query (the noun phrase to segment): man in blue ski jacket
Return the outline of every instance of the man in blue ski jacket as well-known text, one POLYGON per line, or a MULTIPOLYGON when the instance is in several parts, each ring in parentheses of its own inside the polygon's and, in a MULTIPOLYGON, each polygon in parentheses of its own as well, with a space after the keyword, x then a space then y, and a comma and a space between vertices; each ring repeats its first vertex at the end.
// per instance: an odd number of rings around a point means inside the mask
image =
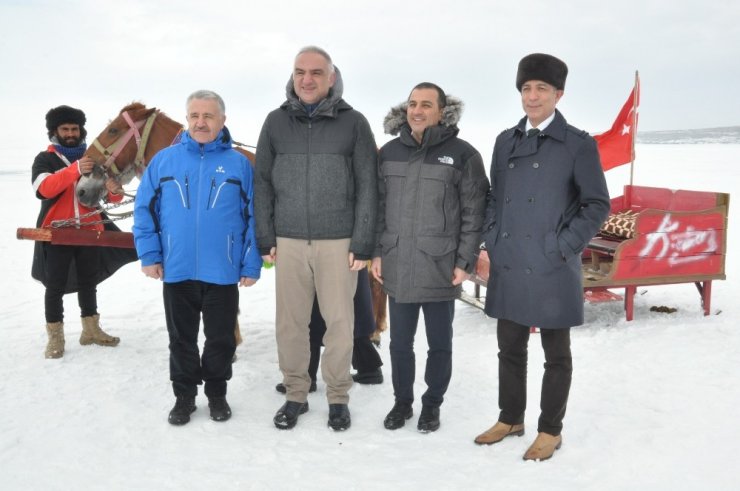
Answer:
POLYGON ((239 298, 238 286, 251 286, 259 279, 262 261, 255 243, 252 196, 253 176, 249 160, 233 149, 230 135, 225 125, 225 107, 222 98, 214 92, 201 90, 190 95, 186 101, 188 129, 183 135, 180 142, 159 152, 152 160, 144 174, 136 196, 133 230, 136 248, 145 276, 164 281, 163 293, 170 352, 170 376, 176 401, 167 421, 174 425, 185 425, 194 411, 198 385, 204 383, 204 391, 208 399, 211 419, 224 422, 231 417, 231 410, 226 400, 227 382, 232 376, 232 359, 236 346, 234 334, 239 298), (202 357, 198 347, 198 334, 201 315, 203 319, 205 340, 202 357))

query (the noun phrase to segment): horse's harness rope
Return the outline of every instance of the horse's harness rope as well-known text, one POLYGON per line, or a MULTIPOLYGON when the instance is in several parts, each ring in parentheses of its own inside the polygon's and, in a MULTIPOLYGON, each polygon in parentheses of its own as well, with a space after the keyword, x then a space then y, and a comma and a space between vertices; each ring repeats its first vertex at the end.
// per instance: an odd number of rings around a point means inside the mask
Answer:
POLYGON ((99 214, 104 213, 114 218, 101 219, 95 221, 85 222, 84 225, 91 225, 109 223, 127 218, 133 215, 133 211, 120 213, 111 213, 108 211, 134 202, 134 198, 130 198, 117 203, 108 204, 101 209, 96 209, 85 214, 73 218, 58 220, 53 220, 50 224, 52 228, 75 227, 81 225, 83 219, 99 214))
POLYGON ((148 141, 153 125, 158 113, 155 110, 147 119, 134 122, 127 110, 121 114, 128 124, 129 128, 127 132, 107 147, 103 147, 97 138, 91 144, 107 158, 103 166, 106 173, 110 170, 114 175, 120 175, 121 172, 116 165, 115 161, 120 154, 131 139, 134 138, 137 146, 137 153, 135 157, 134 164, 138 167, 144 167, 144 155, 148 141), (139 128, 143 127, 143 131, 139 134, 139 128))

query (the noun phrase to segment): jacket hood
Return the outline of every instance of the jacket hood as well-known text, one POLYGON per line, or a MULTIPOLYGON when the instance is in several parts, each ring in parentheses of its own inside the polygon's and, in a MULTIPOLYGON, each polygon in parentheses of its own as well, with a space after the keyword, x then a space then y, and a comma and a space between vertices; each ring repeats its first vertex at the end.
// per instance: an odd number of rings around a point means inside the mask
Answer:
MULTIPOLYGON (((405 124, 408 127, 406 114, 409 102, 405 101, 391 108, 389 112, 384 119, 383 127, 386 134, 397 135, 405 124)), ((439 124, 448 127, 456 128, 464 108, 464 103, 458 98, 450 95, 446 95, 446 105, 443 109, 442 113, 442 117, 439 124)))
MULTIPOLYGON (((336 77, 334 85, 329 90, 328 96, 319 103, 312 116, 321 115, 333 114, 333 109, 342 101, 343 91, 343 80, 339 69, 335 64, 334 66, 336 77)), ((294 89, 292 75, 292 73, 286 85, 286 101, 282 107, 286 107, 303 112, 306 112, 294 89)))
MULTIPOLYGON (((203 150, 207 152, 225 148, 232 148, 232 139, 228 128, 224 126, 216 138, 216 139, 208 143, 203 144, 203 150)), ((188 131, 182 132, 181 143, 191 148, 199 150, 201 144, 194 140, 189 133, 188 131)))

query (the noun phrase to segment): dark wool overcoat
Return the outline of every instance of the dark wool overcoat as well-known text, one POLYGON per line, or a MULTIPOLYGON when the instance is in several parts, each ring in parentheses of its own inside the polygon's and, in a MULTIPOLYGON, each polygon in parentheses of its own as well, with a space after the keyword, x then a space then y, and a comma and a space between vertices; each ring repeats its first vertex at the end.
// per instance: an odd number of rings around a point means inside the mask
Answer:
POLYGON ((581 254, 590 239, 596 234, 609 212, 610 204, 608 192, 595 141, 587 133, 569 125, 560 112, 556 111, 554 120, 537 136, 527 138, 525 130, 526 117, 515 127, 505 131, 496 138, 490 172, 492 183, 484 227, 484 238, 491 263, 489 281, 486 296, 485 311, 489 316, 541 328, 564 328, 583 324, 583 302, 581 254))

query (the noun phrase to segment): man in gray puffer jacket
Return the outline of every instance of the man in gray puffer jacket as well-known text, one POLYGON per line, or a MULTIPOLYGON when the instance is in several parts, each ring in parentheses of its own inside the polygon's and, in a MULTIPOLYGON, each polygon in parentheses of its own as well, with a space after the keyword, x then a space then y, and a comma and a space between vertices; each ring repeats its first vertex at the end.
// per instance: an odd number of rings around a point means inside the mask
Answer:
POLYGON ((310 353, 309 324, 315 295, 327 327, 323 340, 325 347, 321 362, 322 376, 326 384, 329 407, 329 426, 335 430, 347 429, 351 422, 348 407, 354 319, 353 298, 357 282, 357 271, 365 266, 373 251, 377 201, 377 148, 367 119, 342 99, 343 87, 340 73, 324 50, 310 45, 296 55, 292 76, 286 88, 287 100, 267 116, 259 138, 256 155, 255 198, 256 235, 261 255, 265 261, 276 264, 276 334, 280 367, 286 392, 286 402, 273 418, 278 429, 292 429, 300 415, 308 410, 307 396, 311 382, 308 372, 310 353))
POLYGON ((439 426, 439 409, 451 378, 452 325, 455 299, 460 293, 462 283, 474 269, 489 186, 481 156, 471 145, 457 137, 462 102, 445 94, 440 87, 430 83, 420 83, 412 91, 407 102, 391 110, 385 121, 386 133, 401 135, 382 147, 379 157, 379 183, 378 242, 371 269, 388 294, 391 331, 390 347, 395 404, 383 423, 386 428, 392 430, 402 427, 412 414, 415 361, 413 347, 419 312, 423 309, 429 348, 425 376, 428 389, 422 396, 422 409, 417 427, 422 432, 435 431, 439 426))

